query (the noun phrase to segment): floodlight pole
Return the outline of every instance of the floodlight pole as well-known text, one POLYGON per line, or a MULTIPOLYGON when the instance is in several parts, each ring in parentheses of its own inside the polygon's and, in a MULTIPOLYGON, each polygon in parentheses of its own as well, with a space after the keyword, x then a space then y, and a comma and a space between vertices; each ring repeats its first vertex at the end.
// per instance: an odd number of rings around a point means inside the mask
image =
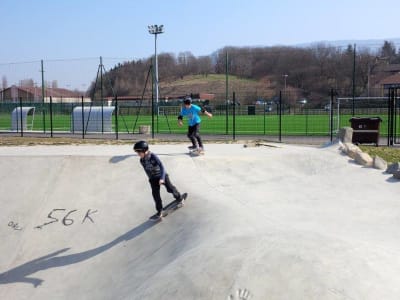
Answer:
POLYGON ((154 35, 155 39, 154 38, 155 47, 154 45, 155 53, 155 59, 154 57, 155 63, 155 74, 154 78, 155 80, 154 84, 155 90, 156 100, 157 114, 158 117, 159 113, 159 95, 158 76, 158 66, 157 47, 157 36, 158 34, 162 34, 164 32, 163 25, 149 25, 148 27, 149 33, 154 35))

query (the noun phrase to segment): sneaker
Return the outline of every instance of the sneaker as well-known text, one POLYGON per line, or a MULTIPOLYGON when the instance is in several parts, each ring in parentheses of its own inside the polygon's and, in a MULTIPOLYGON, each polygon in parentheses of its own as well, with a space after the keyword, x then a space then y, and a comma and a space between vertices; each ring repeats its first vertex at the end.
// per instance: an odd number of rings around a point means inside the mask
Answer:
POLYGON ((154 215, 149 218, 150 220, 154 222, 159 221, 161 221, 163 216, 163 212, 161 211, 162 212, 158 212, 154 215))
POLYGON ((179 199, 177 199, 178 203, 177 202, 177 207, 180 207, 184 205, 185 200, 187 197, 187 193, 183 193, 179 199))
POLYGON ((193 146, 188 146, 188 149, 191 150, 197 149, 197 147, 192 145, 193 146))

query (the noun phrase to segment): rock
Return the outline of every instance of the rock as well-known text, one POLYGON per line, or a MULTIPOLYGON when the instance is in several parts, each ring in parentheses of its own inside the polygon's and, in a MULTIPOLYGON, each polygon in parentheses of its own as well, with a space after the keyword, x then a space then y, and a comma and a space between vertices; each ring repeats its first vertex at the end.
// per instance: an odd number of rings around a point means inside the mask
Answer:
POLYGON ((398 170, 393 173, 393 177, 399 180, 400 180, 400 170, 398 170))
POLYGON ((399 162, 395 162, 397 163, 394 163, 388 166, 386 170, 386 173, 393 174, 397 171, 400 171, 400 164, 399 162))
POLYGON ((342 152, 347 155, 348 147, 348 143, 343 144, 342 142, 341 144, 338 145, 340 145, 339 150, 340 148, 342 152))
POLYGON ((351 143, 344 143, 344 150, 341 150, 345 153, 350 157, 354 159, 355 159, 356 153, 358 153, 362 152, 361 149, 357 146, 351 143))
POLYGON ((367 153, 363 152, 356 152, 354 160, 359 164, 368 167, 372 167, 373 165, 373 160, 371 156, 367 153))
POLYGON ((140 125, 139 128, 139 133, 142 134, 150 134, 151 130, 151 126, 149 125, 140 125))
POLYGON ((344 143, 350 143, 352 142, 353 130, 351 127, 344 127, 339 129, 337 136, 340 141, 344 143))
POLYGON ((387 168, 387 162, 385 160, 378 156, 375 156, 373 162, 373 167, 377 169, 384 170, 388 169, 387 168))
POLYGON ((250 147, 256 147, 256 143, 254 142, 249 142, 245 144, 244 145, 245 148, 250 147))

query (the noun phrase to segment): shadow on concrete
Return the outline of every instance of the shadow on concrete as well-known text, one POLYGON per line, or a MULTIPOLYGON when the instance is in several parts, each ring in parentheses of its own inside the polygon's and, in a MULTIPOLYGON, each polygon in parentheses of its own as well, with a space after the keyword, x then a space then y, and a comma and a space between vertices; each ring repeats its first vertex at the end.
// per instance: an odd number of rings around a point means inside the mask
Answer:
POLYGON ((0 274, 0 284, 7 284, 20 282, 21 283, 29 283, 36 287, 41 285, 44 280, 34 277, 29 277, 34 273, 48 269, 66 266, 78 263, 92 258, 106 251, 122 242, 131 240, 137 237, 156 224, 156 223, 150 221, 146 221, 141 224, 108 243, 93 249, 78 253, 61 256, 57 256, 69 250, 71 248, 65 248, 28 262, 0 274))
POLYGON ((179 153, 154 153, 158 156, 181 156, 186 154, 189 152, 183 152, 179 153))
POLYGON ((386 181, 392 183, 400 183, 400 180, 395 178, 395 177, 392 176, 388 178, 387 177, 386 181))
MULTIPOLYGON (((139 159, 138 155, 134 154, 131 154, 129 155, 114 156, 108 160, 110 161, 108 162, 115 164, 116 164, 125 160, 131 157, 136 157, 139 159)), ((161 156, 181 156, 185 154, 187 154, 187 152, 184 152, 180 153, 155 153, 156 155, 161 156)))
POLYGON ((110 163, 114 163, 115 164, 125 160, 126 159, 130 158, 128 157, 133 157, 138 155, 130 154, 132 155, 125 155, 117 156, 113 156, 109 161, 110 163))

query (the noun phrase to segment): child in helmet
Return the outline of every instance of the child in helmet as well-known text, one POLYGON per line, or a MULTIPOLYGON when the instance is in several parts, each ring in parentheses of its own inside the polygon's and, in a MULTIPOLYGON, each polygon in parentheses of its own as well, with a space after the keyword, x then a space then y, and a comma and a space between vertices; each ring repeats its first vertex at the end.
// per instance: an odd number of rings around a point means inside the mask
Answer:
POLYGON ((178 205, 183 205, 184 200, 188 194, 181 195, 176 188, 171 182, 167 173, 166 172, 164 167, 157 155, 149 151, 149 147, 146 141, 140 141, 135 143, 133 148, 140 158, 140 162, 144 169, 149 179, 152 191, 152 195, 155 203, 157 214, 150 218, 153 220, 158 220, 162 218, 162 214, 163 210, 162 200, 160 194, 160 186, 164 184, 168 192, 168 193, 172 193, 175 199, 179 201, 178 205))
POLYGON ((180 114, 178 117, 178 125, 182 127, 183 123, 182 120, 185 115, 188 119, 188 123, 189 123, 187 136, 191 140, 192 144, 189 148, 191 150, 196 150, 200 153, 204 151, 203 144, 199 133, 201 120, 199 113, 202 112, 211 118, 212 114, 206 111, 205 109, 191 103, 191 97, 186 97, 184 101, 184 106, 181 110, 180 114))

